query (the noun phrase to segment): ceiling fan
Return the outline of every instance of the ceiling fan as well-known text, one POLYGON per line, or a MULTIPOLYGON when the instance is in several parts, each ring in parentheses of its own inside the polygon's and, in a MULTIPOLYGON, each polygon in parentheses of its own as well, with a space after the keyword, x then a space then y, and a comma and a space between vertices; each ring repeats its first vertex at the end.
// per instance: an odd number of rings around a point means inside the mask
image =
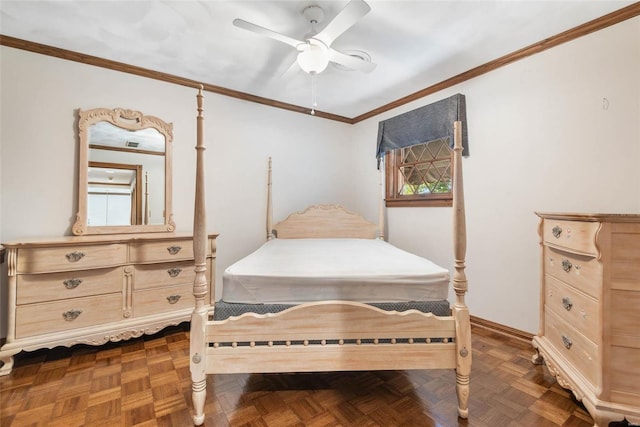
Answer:
POLYGON ((249 22, 239 19, 234 19, 233 24, 237 27, 251 31, 271 38, 294 47, 298 51, 296 62, 303 71, 313 75, 318 74, 325 70, 330 61, 331 62, 348 69, 370 72, 377 66, 365 55, 358 55, 341 52, 331 47, 332 43, 372 9, 364 0, 351 0, 319 33, 316 29, 316 25, 320 23, 324 17, 324 11, 318 6, 309 6, 302 11, 303 16, 311 23, 312 32, 304 36, 304 40, 299 40, 249 22))

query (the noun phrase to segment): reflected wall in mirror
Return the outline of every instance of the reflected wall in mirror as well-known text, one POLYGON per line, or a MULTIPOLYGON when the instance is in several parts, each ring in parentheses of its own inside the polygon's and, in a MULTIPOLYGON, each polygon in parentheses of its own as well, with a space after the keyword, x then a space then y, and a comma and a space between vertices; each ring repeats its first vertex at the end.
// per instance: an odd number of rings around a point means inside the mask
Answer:
POLYGON ((172 190, 171 157, 172 125, 154 116, 145 116, 140 112, 118 108, 112 109, 99 108, 85 111, 78 109, 79 153, 79 164, 78 211, 72 231, 75 235, 92 234, 153 232, 169 232, 175 229, 171 210, 172 190))

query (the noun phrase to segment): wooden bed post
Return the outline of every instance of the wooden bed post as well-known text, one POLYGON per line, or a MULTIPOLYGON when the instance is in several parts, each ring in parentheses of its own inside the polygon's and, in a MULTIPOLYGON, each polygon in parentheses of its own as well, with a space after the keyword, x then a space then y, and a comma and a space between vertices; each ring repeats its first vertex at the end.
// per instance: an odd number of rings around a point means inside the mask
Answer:
POLYGON ((205 324, 207 317, 206 299, 208 288, 206 273, 207 234, 206 229, 205 178, 204 152, 205 148, 203 140, 203 111, 202 102, 203 98, 202 93, 203 88, 201 84, 197 96, 197 106, 198 114, 197 118, 196 173, 193 240, 194 251, 195 277, 193 287, 193 294, 195 298, 195 307, 191 318, 190 339, 190 369, 192 381, 192 399, 195 412, 193 419, 196 426, 204 423, 204 407, 206 395, 206 374, 205 324))
POLYGON ((145 184, 144 202, 145 206, 144 215, 144 220, 143 224, 147 225, 148 223, 149 225, 150 214, 149 201, 148 180, 148 171, 146 171, 145 174, 145 181, 144 186, 145 184))
POLYGON ((381 167, 379 171, 379 195, 380 199, 379 204, 379 226, 378 224, 379 229, 378 231, 380 240, 385 240, 385 193, 383 183, 383 179, 384 167, 381 167))
POLYGON ((462 167, 462 122, 456 121, 454 125, 454 146, 453 169, 454 173, 453 204, 453 222, 455 269, 453 276, 453 285, 456 295, 456 300, 452 310, 455 319, 456 331, 456 389, 458 400, 458 413, 461 418, 468 418, 469 381, 471 366, 471 336, 469 311, 465 301, 465 295, 468 289, 468 283, 465 272, 466 240, 466 227, 462 167))
POLYGON ((267 240, 270 240, 274 238, 273 231, 273 219, 272 196, 272 159, 273 158, 269 157, 268 162, 268 174, 267 197, 267 219, 266 223, 267 233, 267 240))

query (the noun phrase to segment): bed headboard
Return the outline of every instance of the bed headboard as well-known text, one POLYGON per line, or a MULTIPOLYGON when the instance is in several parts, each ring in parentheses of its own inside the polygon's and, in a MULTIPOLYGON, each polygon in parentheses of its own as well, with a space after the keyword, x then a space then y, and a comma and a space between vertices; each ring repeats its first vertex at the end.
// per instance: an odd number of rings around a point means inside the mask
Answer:
POLYGON ((378 225, 368 221, 360 215, 349 211, 338 205, 313 205, 300 212, 293 213, 273 227, 276 237, 283 239, 306 238, 359 238, 374 239, 378 237, 378 225))
MULTIPOLYGON (((367 220, 359 214, 349 211, 339 205, 334 204, 314 205, 307 208, 303 211, 294 213, 274 226, 273 221, 272 186, 272 160, 269 156, 268 163, 267 196, 267 217, 266 221, 267 241, 276 237, 283 239, 308 238, 347 238, 384 239, 384 197, 380 197, 379 218, 379 223, 375 224, 367 220)), ((379 184, 382 192, 382 176, 381 174, 379 184)))

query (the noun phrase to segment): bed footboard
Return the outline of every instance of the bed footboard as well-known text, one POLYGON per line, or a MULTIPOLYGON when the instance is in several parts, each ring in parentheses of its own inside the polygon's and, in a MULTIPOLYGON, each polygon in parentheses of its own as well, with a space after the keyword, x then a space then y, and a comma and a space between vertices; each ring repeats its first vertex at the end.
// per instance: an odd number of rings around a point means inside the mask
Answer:
POLYGON ((453 317, 440 317, 414 310, 399 312, 382 310, 363 303, 343 301, 322 301, 295 306, 280 313, 260 315, 250 313, 220 321, 207 321, 205 335, 205 369, 207 373, 248 373, 414 369, 456 368, 455 323, 453 317))

